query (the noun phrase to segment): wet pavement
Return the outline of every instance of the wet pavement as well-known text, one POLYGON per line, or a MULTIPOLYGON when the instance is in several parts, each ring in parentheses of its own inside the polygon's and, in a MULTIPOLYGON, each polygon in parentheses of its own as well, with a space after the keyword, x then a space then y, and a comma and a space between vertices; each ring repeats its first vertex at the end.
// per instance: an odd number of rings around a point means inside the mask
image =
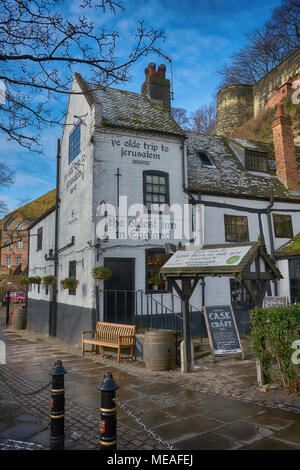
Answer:
MULTIPOLYGON (((19 393, 29 393, 42 387, 50 381, 49 373, 56 359, 61 359, 67 372, 65 376, 66 402, 65 411, 66 449, 99 449, 99 416, 100 394, 97 388, 105 372, 109 369, 119 386, 117 397, 121 404, 117 411, 118 427, 118 450, 167 450, 169 444, 176 450, 295 450, 300 449, 300 414, 297 409, 290 411, 268 403, 263 406, 258 402, 251 402, 229 397, 225 386, 223 395, 218 384, 216 393, 203 392, 207 384, 199 372, 183 375, 178 371, 155 372, 146 370, 142 362, 125 362, 118 364, 115 358, 89 354, 82 358, 79 349, 53 338, 8 329, 0 331, 0 339, 6 343, 6 365, 0 365, 0 449, 49 449, 49 422, 50 388, 46 389, 35 395, 20 395, 19 393)), ((208 368, 212 363, 205 359, 200 367, 208 368)), ((227 367, 230 382, 232 370, 227 367)))

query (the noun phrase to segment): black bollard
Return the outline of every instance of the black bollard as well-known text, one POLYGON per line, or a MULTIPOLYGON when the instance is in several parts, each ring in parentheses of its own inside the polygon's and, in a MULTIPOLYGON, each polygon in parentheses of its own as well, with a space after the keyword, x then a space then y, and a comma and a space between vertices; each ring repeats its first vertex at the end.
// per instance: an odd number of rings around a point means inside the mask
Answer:
POLYGON ((97 389, 101 391, 100 423, 100 450, 111 451, 116 451, 117 445, 117 435, 116 430, 117 424, 116 415, 115 392, 119 387, 115 382, 112 376, 111 372, 106 372, 104 376, 102 381, 97 388, 97 389))
POLYGON ((52 377, 51 402, 50 421, 51 419, 50 446, 51 450, 64 450, 64 422, 65 410, 64 412, 65 402, 64 377, 66 372, 63 366, 61 360, 56 360, 55 364, 53 368, 49 373, 52 377))

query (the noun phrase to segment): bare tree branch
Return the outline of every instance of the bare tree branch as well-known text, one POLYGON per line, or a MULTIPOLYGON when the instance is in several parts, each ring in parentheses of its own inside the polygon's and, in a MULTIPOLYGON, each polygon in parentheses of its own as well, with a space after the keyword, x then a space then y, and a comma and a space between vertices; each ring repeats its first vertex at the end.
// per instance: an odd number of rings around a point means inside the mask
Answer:
POLYGON ((208 105, 204 105, 199 108, 191 115, 192 126, 193 130, 197 131, 198 133, 205 134, 210 134, 213 130, 215 125, 216 109, 214 104, 210 104, 208 105))
POLYGON ((130 79, 129 69, 132 64, 150 53, 160 52, 159 44, 164 38, 164 32, 153 28, 147 29, 142 21, 138 22, 132 48, 127 58, 122 61, 118 56, 118 47, 119 33, 115 30, 109 31, 94 24, 84 13, 88 14, 96 8, 97 16, 109 11, 115 14, 125 9, 120 1, 108 0, 82 0, 80 7, 80 16, 64 14, 63 0, 0 0, 0 81, 5 84, 5 100, 0 94, 0 129, 9 139, 14 140, 29 150, 41 151, 39 144, 39 132, 47 125, 62 125, 61 114, 58 118, 56 97, 70 93, 70 86, 74 72, 80 67, 80 72, 84 74, 87 80, 98 85, 108 86, 113 83, 125 82, 130 79))
POLYGON ((245 35, 247 40, 246 45, 230 57, 230 62, 224 65, 219 69, 218 73, 221 79, 218 90, 226 86, 239 83, 246 84, 254 84, 271 70, 283 61, 287 57, 300 47, 300 22, 299 18, 300 8, 300 0, 282 0, 281 6, 274 9, 270 18, 260 29, 256 28, 252 32, 245 35))

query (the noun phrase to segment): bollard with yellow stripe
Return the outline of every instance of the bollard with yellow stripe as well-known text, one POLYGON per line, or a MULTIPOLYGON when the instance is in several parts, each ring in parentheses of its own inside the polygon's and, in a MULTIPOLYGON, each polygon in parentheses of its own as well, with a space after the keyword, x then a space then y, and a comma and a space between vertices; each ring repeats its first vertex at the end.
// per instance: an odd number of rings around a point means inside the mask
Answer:
POLYGON ((66 371, 62 365, 62 361, 57 359, 53 368, 49 373, 52 377, 51 396, 50 423, 50 450, 64 450, 64 427, 65 405, 64 375, 66 374, 66 371))
POLYGON ((99 424, 100 434, 100 449, 107 451, 116 451, 117 445, 117 435, 116 431, 117 423, 116 415, 115 394, 116 391, 119 387, 114 380, 111 372, 106 372, 103 377, 102 381, 97 388, 97 389, 101 391, 100 422, 99 424))

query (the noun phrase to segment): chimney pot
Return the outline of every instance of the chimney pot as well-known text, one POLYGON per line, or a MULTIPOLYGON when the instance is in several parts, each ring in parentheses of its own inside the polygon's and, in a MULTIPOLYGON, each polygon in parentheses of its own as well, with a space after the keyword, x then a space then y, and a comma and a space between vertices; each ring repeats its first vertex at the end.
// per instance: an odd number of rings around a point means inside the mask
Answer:
POLYGON ((160 64, 158 67, 158 76, 161 78, 165 78, 166 66, 164 64, 160 64))
POLYGON ((149 75, 156 75, 156 64, 151 62, 151 63, 148 64, 148 67, 149 75))

